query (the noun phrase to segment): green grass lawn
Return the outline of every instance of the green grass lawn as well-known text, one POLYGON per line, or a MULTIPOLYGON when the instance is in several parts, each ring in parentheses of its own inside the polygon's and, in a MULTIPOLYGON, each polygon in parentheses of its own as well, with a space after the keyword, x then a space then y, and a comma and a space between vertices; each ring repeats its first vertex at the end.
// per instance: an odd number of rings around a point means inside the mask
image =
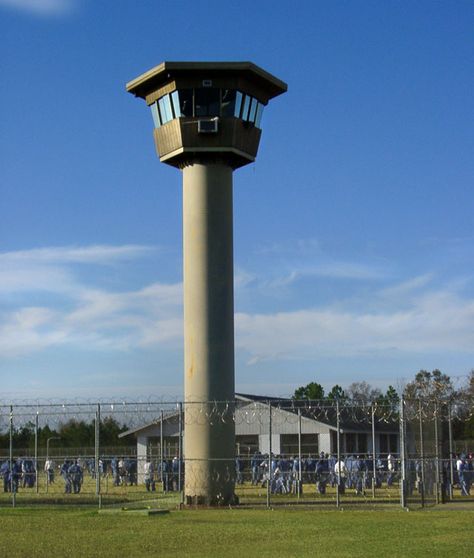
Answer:
POLYGON ((143 516, 128 512, 100 514, 96 510, 63 508, 0 508, 0 547, 2 556, 15 557, 121 557, 162 556, 185 557, 302 557, 306 556, 366 558, 371 557, 450 557, 471 556, 474 543, 474 511, 445 509, 438 507, 422 511, 383 510, 325 511, 306 509, 251 510, 241 509, 173 511, 167 515, 143 516))
MULTIPOLYGON (((45 503, 73 505, 78 504, 98 505, 95 480, 86 473, 80 494, 64 495, 64 480, 58 475, 54 483, 47 487, 44 475, 40 475, 38 492, 36 488, 20 488, 16 496, 17 506, 32 505, 45 503)), ((101 479, 100 489, 103 505, 125 504, 136 501, 141 502, 148 499, 159 500, 159 506, 174 508, 179 504, 179 493, 174 493, 163 494, 161 484, 157 482, 157 491, 152 493, 145 490, 144 483, 137 486, 114 486, 110 476, 101 479)), ((356 496, 354 489, 348 489, 341 497, 342 504, 346 506, 350 504, 358 505, 391 504, 395 507, 400 507, 400 493, 398 483, 389 488, 385 485, 377 489, 374 500, 371 489, 367 489, 363 495, 356 496)), ((303 493, 300 498, 293 494, 280 494, 271 496, 272 505, 286 505, 300 503, 319 505, 336 506, 336 488, 327 487, 327 493, 323 496, 318 493, 314 483, 304 483, 303 488, 303 493)), ((236 485, 236 492, 242 504, 265 506, 267 499, 267 491, 266 486, 253 486, 247 481, 244 485, 236 485)), ((8 506, 12 499, 11 494, 0 491, 0 506, 8 506)), ((421 498, 415 491, 411 499, 414 505, 421 498)), ((456 500, 463 500, 457 488, 455 495, 456 500)), ((425 498, 434 502, 434 495, 425 498)))
MULTIPOLYGON (((85 505, 98 505, 98 499, 96 495, 96 481, 87 474, 84 477, 84 481, 80 494, 64 494, 64 481, 58 474, 54 483, 46 487, 45 475, 40 474, 38 488, 20 488, 16 496, 17 507, 46 504, 85 505)), ((167 507, 174 509, 179 504, 180 496, 177 492, 164 494, 158 481, 156 492, 146 492, 145 487, 141 482, 138 486, 114 486, 110 476, 101 478, 100 489, 103 506, 125 504, 133 502, 141 503, 151 499, 161 507, 167 507)), ((341 495, 341 503, 347 507, 348 505, 367 506, 391 504, 395 508, 400 507, 400 493, 398 483, 389 488, 385 485, 377 490, 373 499, 372 489, 367 489, 363 495, 356 495, 354 489, 346 489, 345 494, 341 495)), ((327 487, 327 493, 323 496, 318 493, 314 483, 304 483, 303 492, 300 498, 293 494, 285 494, 271 495, 271 503, 275 506, 305 503, 309 505, 317 505, 324 504, 324 507, 336 507, 336 488, 327 487)), ((266 486, 253 486, 248 482, 236 486, 236 491, 241 503, 260 507, 266 505, 267 497, 267 491, 266 486)), ((8 506, 12 500, 12 494, 0 491, 0 507, 8 506)), ((410 499, 410 504, 417 505, 420 501, 420 495, 415 491, 410 499)), ((464 500, 457 488, 455 494, 455 500, 464 500)), ((434 503, 435 497, 431 495, 426 497, 427 503, 434 503)))

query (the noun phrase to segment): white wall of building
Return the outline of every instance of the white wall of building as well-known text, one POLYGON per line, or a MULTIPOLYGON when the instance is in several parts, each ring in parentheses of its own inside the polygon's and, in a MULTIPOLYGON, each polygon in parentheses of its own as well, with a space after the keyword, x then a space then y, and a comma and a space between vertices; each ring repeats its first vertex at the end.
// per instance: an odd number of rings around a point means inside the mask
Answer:
MULTIPOLYGON (((259 448, 261 453, 266 454, 270 452, 269 443, 269 435, 259 435, 259 448)), ((280 434, 272 434, 271 438, 272 444, 271 450, 273 454, 279 454, 281 450, 280 439, 280 434)))

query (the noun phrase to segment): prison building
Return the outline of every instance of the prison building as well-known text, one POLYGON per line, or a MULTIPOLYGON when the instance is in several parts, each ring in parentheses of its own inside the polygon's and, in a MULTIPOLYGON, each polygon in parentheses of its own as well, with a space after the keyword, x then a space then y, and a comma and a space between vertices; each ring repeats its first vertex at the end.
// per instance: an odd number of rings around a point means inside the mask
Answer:
MULTIPOLYGON (((235 418, 236 444, 236 454, 246 459, 259 450, 263 455, 271 452, 276 455, 297 456, 301 437, 301 452, 303 456, 315 455, 321 452, 337 454, 337 415, 335 406, 308 402, 239 393, 236 397, 235 418)), ((188 404, 182 413, 178 403, 174 410, 165 412, 148 423, 124 432, 119 437, 136 437, 138 459, 161 456, 161 443, 163 447, 163 458, 169 459, 179 455, 179 432, 186 436, 186 424, 190 422, 214 421, 222 419, 213 413, 208 414, 208 407, 200 404, 188 404)), ((340 451, 342 455, 371 454, 373 449, 372 434, 375 429, 375 454, 380 455, 391 453, 399 454, 399 432, 398 419, 376 418, 372 429, 370 407, 366 408, 360 407, 341 407, 339 420, 340 442, 340 451)))

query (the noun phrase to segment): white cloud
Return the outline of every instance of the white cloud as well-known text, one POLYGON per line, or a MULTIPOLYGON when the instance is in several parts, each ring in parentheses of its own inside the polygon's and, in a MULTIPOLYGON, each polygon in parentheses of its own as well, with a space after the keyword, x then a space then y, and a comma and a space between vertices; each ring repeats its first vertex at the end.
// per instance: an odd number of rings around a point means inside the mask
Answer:
POLYGON ((426 286, 431 282, 433 278, 433 274, 425 274, 412 278, 397 285, 391 286, 384 289, 380 292, 380 295, 385 298, 397 298, 401 296, 405 296, 418 290, 426 286))
MULTIPOLYGON (((69 270, 57 267, 38 265, 26 266, 10 266, 0 270, 0 294, 40 291, 45 291, 59 293, 70 291, 75 283, 73 276, 69 270)), ((5 263, 0 260, 0 264, 5 263)))
POLYGON ((320 356, 358 356, 387 351, 403 353, 440 352, 459 352, 474 353, 474 299, 465 299, 449 290, 421 294, 410 302, 404 310, 394 309, 382 313, 347 310, 332 307, 271 314, 236 314, 236 346, 248 354, 250 363, 266 360, 313 358, 320 356))
POLYGON ((285 289, 302 280, 310 278, 351 280, 355 281, 378 280, 387 278, 386 264, 383 268, 378 265, 335 259, 325 254, 320 242, 314 238, 292 239, 285 242, 261 247, 255 250, 259 257, 259 264, 267 275, 271 276, 261 283, 265 288, 278 289, 285 289), (273 273, 269 274, 269 270, 274 268, 273 273))
POLYGON ((29 265, 38 264, 51 264, 55 263, 64 264, 68 263, 101 264, 108 264, 117 261, 142 257, 148 253, 156 251, 155 247, 139 245, 125 245, 119 246, 97 245, 82 247, 51 247, 11 252, 0 253, 0 268, 5 267, 10 265, 26 263, 29 265))
POLYGON ((115 351, 128 350, 140 347, 148 347, 180 340, 183 332, 181 301, 181 285, 165 285, 155 284, 141 290, 122 293, 111 293, 99 290, 83 290, 78 299, 71 300, 69 306, 53 309, 46 307, 25 308, 0 314, 0 356, 9 357, 32 353, 54 346, 72 346, 86 350, 110 350, 115 351), (164 293, 170 293, 170 297, 165 297, 164 293))
POLYGON ((234 272, 234 285, 235 289, 243 288, 253 283, 256 279, 255 275, 239 267, 237 267, 234 272))
POLYGON ((104 264, 122 264, 132 258, 143 258, 156 250, 145 246, 126 245, 124 246, 54 247, 0 254, 0 295, 4 295, 0 317, 0 356, 16 356, 42 350, 54 346, 76 346, 84 349, 121 350, 154 345, 180 337, 182 333, 182 283, 172 284, 153 283, 138 289, 112 292, 95 287, 88 271, 104 264), (88 268, 81 275, 89 278, 85 281, 79 278, 76 268, 79 264, 88 268), (33 299, 38 303, 33 308, 29 302, 33 299))
MULTIPOLYGON (((124 351, 145 348, 178 348, 182 342, 182 284, 156 282, 138 287, 112 291, 97 287, 90 275, 76 273, 77 265, 93 267, 112 262, 119 264, 130 258, 146 257, 152 253, 150 247, 130 246, 95 246, 79 248, 50 248, 0 254, 0 292, 7 303, 0 310, 0 353, 2 357, 24 355, 51 347, 70 346, 84 350, 124 351)), ((474 353, 474 299, 464 295, 464 282, 451 282, 448 286, 433 288, 433 275, 425 274, 375 291, 363 288, 358 295, 339 299, 337 304, 314 307, 297 298, 300 309, 266 314, 251 311, 236 314, 236 347, 253 363, 265 360, 313 359, 323 356, 343 357, 391 354, 440 353, 474 353)), ((378 274, 368 267, 338 264, 325 270, 328 280, 337 275, 370 279, 378 274)), ((257 281, 251 273, 238 269, 235 284, 260 292, 264 279, 257 281)))
POLYGON ((316 278, 345 279, 361 281, 368 280, 375 280, 383 278, 384 274, 379 270, 369 266, 347 262, 330 262, 317 265, 303 267, 291 270, 288 274, 272 280, 267 285, 272 288, 286 287, 302 279, 314 277, 316 278))
POLYGON ((53 326, 58 316, 54 311, 47 308, 35 307, 28 307, 21 309, 6 316, 0 315, 0 355, 6 357, 17 356, 22 354, 34 352, 48 346, 63 342, 66 332, 60 330, 53 326))
POLYGON ((115 265, 125 261, 142 258, 159 250, 155 247, 136 245, 108 246, 104 245, 95 245, 83 247, 53 247, 0 253, 0 294, 41 291, 59 294, 69 293, 79 295, 84 287, 77 281, 71 267, 76 264, 89 265, 115 265))
POLYGON ((305 256, 323 253, 320 241, 315 238, 301 238, 303 239, 289 240, 285 242, 280 242, 262 246, 256 248, 256 254, 286 255, 289 254, 293 256, 296 255, 305 256))
POLYGON ((77 0, 0 0, 0 6, 3 6, 21 11, 39 15, 66 15, 72 13, 77 6, 78 2, 77 0))

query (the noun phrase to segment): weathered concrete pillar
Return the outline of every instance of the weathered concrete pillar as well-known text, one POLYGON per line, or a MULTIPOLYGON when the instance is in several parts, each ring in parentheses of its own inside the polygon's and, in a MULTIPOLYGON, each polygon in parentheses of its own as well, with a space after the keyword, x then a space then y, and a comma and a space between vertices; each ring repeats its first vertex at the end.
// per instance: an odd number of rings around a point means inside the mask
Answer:
POLYGON ((185 480, 185 495, 187 503, 212 505, 231 502, 234 497, 235 455, 235 427, 229 403, 235 398, 234 358, 233 263, 232 183, 232 168, 224 164, 192 164, 183 168, 183 236, 184 282, 185 394, 185 429, 184 454, 186 459, 185 480))

